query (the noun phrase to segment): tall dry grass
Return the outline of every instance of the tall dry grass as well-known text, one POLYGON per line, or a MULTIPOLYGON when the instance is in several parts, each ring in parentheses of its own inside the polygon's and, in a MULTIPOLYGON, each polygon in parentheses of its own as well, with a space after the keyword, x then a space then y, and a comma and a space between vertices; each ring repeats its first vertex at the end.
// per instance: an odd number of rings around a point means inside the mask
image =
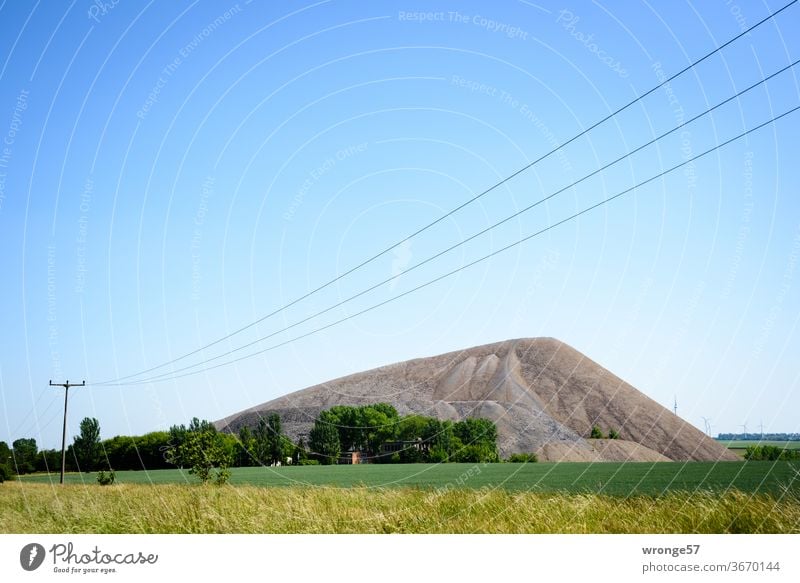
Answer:
POLYGON ((14 482, 0 486, 0 532, 7 533, 800 533, 800 496, 794 491, 780 497, 765 494, 751 495, 735 491, 723 494, 701 493, 674 493, 655 498, 643 496, 624 498, 600 495, 516 493, 499 490, 455 490, 444 493, 413 489, 399 489, 299 487, 290 488, 220 487, 181 485, 53 486, 14 482))

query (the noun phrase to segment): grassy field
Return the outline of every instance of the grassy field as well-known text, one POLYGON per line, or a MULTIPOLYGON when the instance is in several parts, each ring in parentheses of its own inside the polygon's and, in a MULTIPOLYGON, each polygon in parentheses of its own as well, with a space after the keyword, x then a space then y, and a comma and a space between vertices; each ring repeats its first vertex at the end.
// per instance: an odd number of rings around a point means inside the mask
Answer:
POLYGON ((674 492, 655 497, 639 495, 628 497, 588 494, 516 492, 504 489, 483 490, 459 489, 442 492, 412 488, 369 488, 216 486, 127 484, 111 486, 85 485, 54 486, 23 481, 0 485, 0 532, 9 533, 800 533, 800 499, 794 491, 781 496, 730 491, 722 494, 704 491, 694 493, 674 492))
POLYGON ((65 487, 58 486, 58 475, 31 475, 0 486, 0 532, 85 533, 496 533, 796 533, 800 532, 800 464, 789 462, 718 463, 584 463, 315 466, 274 468, 234 468, 229 486, 199 485, 193 476, 175 469, 146 472, 118 472, 116 486, 97 486, 94 474, 67 474, 65 487))
MULTIPOLYGON (((455 488, 464 489, 500 489, 513 492, 566 493, 576 494, 587 493, 617 496, 646 495, 661 495, 668 492, 689 492, 706 491, 720 493, 733 489, 748 493, 759 493, 779 496, 788 490, 800 490, 800 462, 730 462, 718 463, 694 462, 687 463, 596 463, 478 464, 419 464, 285 467, 279 468, 233 468, 230 483, 235 486, 304 487, 321 486, 379 488, 409 487, 430 490, 455 488)), ((192 484, 197 481, 192 475, 178 470, 117 472, 118 484, 192 484)), ((25 485, 36 483, 58 483, 58 474, 23 476, 19 482, 25 485)), ((96 484, 95 474, 67 474, 66 481, 71 484, 96 484)))

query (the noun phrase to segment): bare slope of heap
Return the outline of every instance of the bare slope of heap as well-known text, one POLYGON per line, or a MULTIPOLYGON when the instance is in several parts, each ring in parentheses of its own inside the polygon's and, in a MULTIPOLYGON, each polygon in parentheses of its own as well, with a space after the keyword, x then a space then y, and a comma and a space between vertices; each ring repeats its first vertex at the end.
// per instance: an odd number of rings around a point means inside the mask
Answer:
POLYGON ((698 461, 737 460, 737 456, 703 433, 581 353, 555 338, 511 340, 394 364, 347 376, 301 390, 235 414, 215 423, 219 429, 235 432, 242 426, 256 427, 259 419, 274 411, 280 414, 285 432, 293 439, 308 433, 319 411, 338 405, 360 405, 381 402, 391 403, 401 415, 414 413, 452 420, 474 417, 487 417, 497 424, 499 450, 504 457, 517 452, 536 452, 542 461, 649 461, 690 460, 698 461), (620 434, 619 440, 588 439, 593 425, 598 425, 605 434, 612 429, 620 434))

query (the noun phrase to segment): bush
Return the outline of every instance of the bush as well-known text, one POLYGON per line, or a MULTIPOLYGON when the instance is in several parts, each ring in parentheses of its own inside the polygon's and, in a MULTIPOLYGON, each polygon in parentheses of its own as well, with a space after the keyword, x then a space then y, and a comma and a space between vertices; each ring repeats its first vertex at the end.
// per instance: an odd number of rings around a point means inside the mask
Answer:
POLYGON ((592 439, 600 439, 604 438, 604 436, 599 426, 595 425, 593 425, 591 430, 590 437, 592 439))
POLYGON ((619 439, 620 437, 619 433, 616 430, 612 429, 610 430, 609 431, 608 438, 611 439, 619 439))
POLYGON ((115 472, 111 469, 108 473, 102 470, 97 473, 97 480, 98 484, 103 485, 113 485, 115 481, 115 472))
POLYGON ((449 458, 447 451, 441 447, 434 447, 430 450, 428 458, 431 463, 440 463, 447 462, 449 458))
POLYGON ((0 483, 3 483, 5 481, 9 481, 13 479, 13 473, 10 468, 6 465, 0 463, 0 483))
POLYGON ((458 451, 454 455, 450 460, 462 463, 490 463, 499 461, 499 457, 495 448, 485 445, 470 445, 464 446, 458 451))
POLYGON ((538 462, 538 456, 534 453, 515 453, 510 456, 506 461, 510 463, 534 463, 538 462))
POLYGON ((315 466, 320 465, 320 464, 319 460, 315 459, 301 459, 297 464, 297 465, 304 466, 315 466))

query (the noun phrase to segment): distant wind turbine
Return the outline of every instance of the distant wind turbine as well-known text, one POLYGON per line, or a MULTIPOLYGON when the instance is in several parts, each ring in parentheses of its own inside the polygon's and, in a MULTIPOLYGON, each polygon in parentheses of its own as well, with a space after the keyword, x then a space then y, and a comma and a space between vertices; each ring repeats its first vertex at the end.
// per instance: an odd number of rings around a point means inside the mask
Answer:
POLYGON ((712 419, 705 417, 701 416, 704 422, 706 434, 709 436, 711 435, 711 427, 710 420, 712 419))

